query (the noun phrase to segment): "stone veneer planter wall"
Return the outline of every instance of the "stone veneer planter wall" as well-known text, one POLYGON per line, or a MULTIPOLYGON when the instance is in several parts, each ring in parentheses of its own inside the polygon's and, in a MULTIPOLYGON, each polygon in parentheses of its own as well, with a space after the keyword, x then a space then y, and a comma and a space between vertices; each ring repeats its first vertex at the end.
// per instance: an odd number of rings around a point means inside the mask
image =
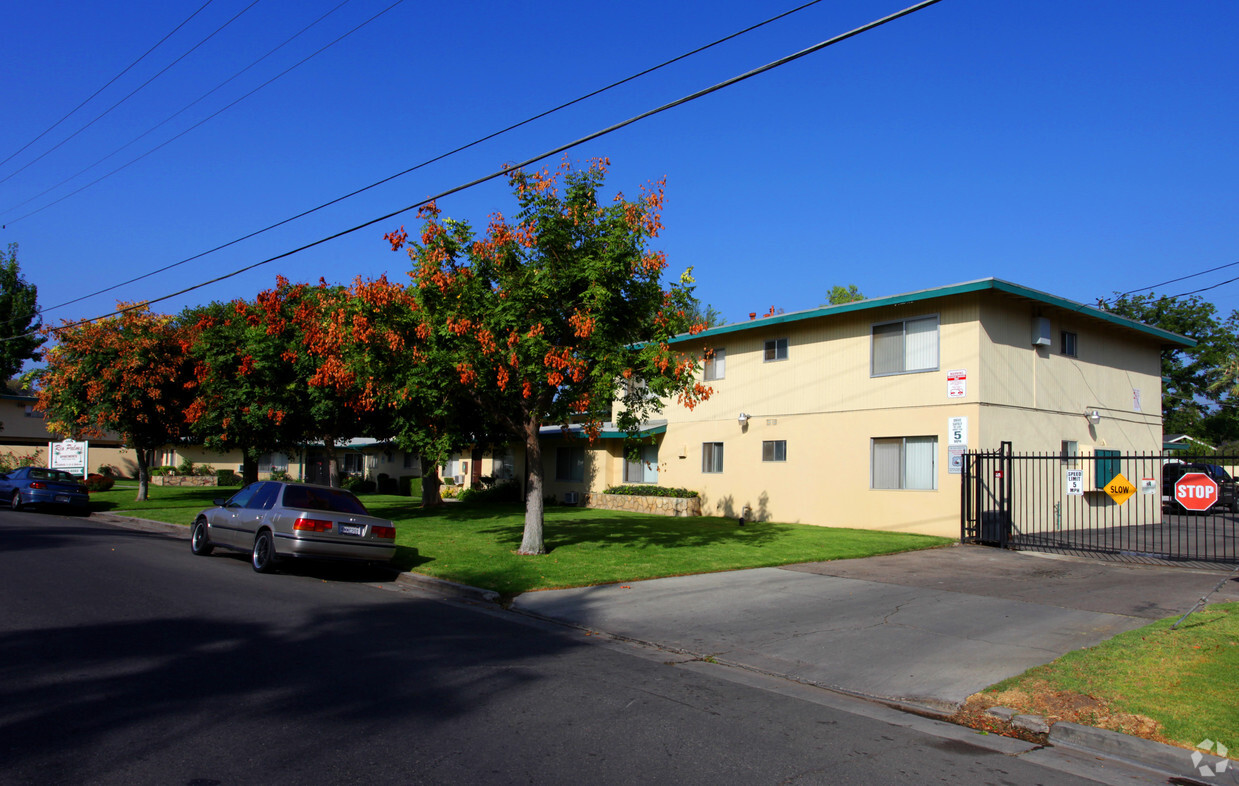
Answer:
POLYGON ((217 479, 214 475, 208 476, 172 476, 164 475, 162 476, 153 476, 149 479, 153 485, 164 486, 217 486, 217 479))
POLYGON ((589 495, 586 506, 592 508, 611 510, 617 510, 677 517, 690 517, 701 516, 701 497, 682 498, 670 497, 595 493, 589 495))

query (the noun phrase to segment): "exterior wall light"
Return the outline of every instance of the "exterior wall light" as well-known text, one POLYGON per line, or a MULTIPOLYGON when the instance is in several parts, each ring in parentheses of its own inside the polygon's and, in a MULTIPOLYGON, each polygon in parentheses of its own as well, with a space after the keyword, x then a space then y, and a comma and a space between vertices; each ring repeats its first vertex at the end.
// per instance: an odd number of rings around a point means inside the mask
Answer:
POLYGON ((741 427, 746 426, 751 416, 747 413, 741 412, 739 415, 737 420, 741 427))
POLYGON ((1094 409, 1086 412, 1086 417, 1092 426, 1097 426, 1101 419, 1101 415, 1098 410, 1094 409))

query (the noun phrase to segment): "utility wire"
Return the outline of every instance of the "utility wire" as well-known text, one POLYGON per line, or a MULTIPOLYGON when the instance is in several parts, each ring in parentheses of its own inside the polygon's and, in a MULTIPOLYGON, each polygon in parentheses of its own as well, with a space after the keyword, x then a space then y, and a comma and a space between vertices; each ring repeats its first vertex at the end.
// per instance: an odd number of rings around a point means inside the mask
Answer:
POLYGON ((115 109, 204 44, 257 4, 261 0, 254 0, 244 8, 222 25, 143 83, 79 129, 43 153, 0 180, 2 184, 51 153, 81 133, 115 109))
POLYGON ((289 44, 352 0, 342 0, 338 4, 293 35, 245 67, 197 98, 193 101, 128 142, 90 165, 37 194, 0 212, 0 215, 6 214, 47 194, 82 175, 123 151, 198 104, 289 44))
POLYGON ((133 68, 208 6, 214 0, 206 0, 206 2, 144 53, 87 98, 29 142, 0 162, 0 166, 2 166, 27 149, 61 124, 133 68))
MULTIPOLYGON (((138 162, 194 130, 253 95, 372 22, 405 1, 396 0, 393 3, 327 44, 245 94, 160 144, 108 173, 53 201, 10 222, 15 223, 45 210, 91 187, 138 162)), ((0 228, 8 228, 6 223, 0 228)))
POLYGON ((248 234, 195 255, 128 280, 71 300, 40 310, 41 314, 94 297, 158 274, 216 252, 319 211, 487 141, 658 70, 821 2, 821 0, 812 0, 797 7, 651 67, 502 129, 491 133, 349 193, 248 234))
MULTIPOLYGON (((1111 298, 1099 300, 1099 304, 1118 299, 1139 292, 1149 291, 1167 285, 1239 265, 1239 261, 1222 265, 1148 286, 1139 288, 1118 294, 1111 298)), ((1232 279, 1216 285, 1182 295, 1177 295, 1172 297, 1180 297, 1215 288, 1239 279, 1232 279)))
POLYGON ((508 174, 514 170, 526 167, 661 113, 727 88, 753 77, 793 62, 821 50, 936 4, 942 0, 924 0, 918 3, 741 74, 546 151, 404 207, 282 253, 251 264, 214 278, 156 298, 147 300, 98 316, 69 323, 49 329, 52 334, 85 324, 119 315, 131 310, 174 298, 233 277, 278 260, 283 259, 395 217, 401 214, 508 174))

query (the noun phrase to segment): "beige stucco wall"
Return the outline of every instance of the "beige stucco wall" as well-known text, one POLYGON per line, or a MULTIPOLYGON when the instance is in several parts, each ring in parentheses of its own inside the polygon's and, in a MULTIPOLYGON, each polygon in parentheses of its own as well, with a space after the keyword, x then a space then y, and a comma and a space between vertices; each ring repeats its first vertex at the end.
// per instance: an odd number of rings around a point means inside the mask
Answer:
MULTIPOLYGON (((659 485, 692 488, 702 494, 703 514, 738 517, 747 505, 757 519, 959 536, 960 475, 949 472, 950 419, 967 418, 967 449, 994 449, 1009 440, 1017 452, 1059 452, 1063 440, 1076 441, 1084 454, 1098 447, 1155 452, 1161 448, 1159 343, 1092 318, 993 292, 980 292, 779 324, 757 321, 743 330, 711 336, 709 346, 727 349, 725 378, 709 382, 713 395, 691 411, 670 402, 663 415, 669 422, 659 448, 659 485), (875 377, 869 373, 873 324, 930 315, 939 318, 939 362, 937 370, 875 377), (871 489, 871 450, 875 437, 936 437, 936 490, 871 489), (703 442, 724 443, 724 465, 722 473, 702 473, 703 442), (1051 318, 1053 344, 1046 349, 1032 346, 1032 319, 1043 315, 1051 318), (764 362, 765 340, 788 338, 788 359, 764 362), (785 440, 786 462, 762 462, 762 442, 785 440), (1068 329, 1078 335, 1078 358, 1059 354, 1059 331, 1068 329), (948 397, 948 371, 965 371, 965 396, 948 397), (1084 417, 1085 409, 1097 409, 1103 418, 1095 428, 1084 417), (742 411, 751 417, 745 427, 736 420, 742 411), (1133 390, 1140 390, 1140 411, 1136 410, 1133 390)), ((623 482, 619 444, 595 446, 586 485, 594 491, 623 482)), ((548 477, 554 476, 554 452, 548 454, 548 477)), ((705 341, 685 347, 700 350, 705 341)))

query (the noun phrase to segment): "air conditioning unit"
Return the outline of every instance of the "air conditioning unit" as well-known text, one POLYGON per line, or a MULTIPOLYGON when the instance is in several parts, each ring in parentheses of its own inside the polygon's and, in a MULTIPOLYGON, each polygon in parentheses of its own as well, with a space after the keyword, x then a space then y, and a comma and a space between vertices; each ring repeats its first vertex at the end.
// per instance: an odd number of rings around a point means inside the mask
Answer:
POLYGON ((564 505, 577 505, 579 500, 579 493, 575 491, 564 492, 564 505))

